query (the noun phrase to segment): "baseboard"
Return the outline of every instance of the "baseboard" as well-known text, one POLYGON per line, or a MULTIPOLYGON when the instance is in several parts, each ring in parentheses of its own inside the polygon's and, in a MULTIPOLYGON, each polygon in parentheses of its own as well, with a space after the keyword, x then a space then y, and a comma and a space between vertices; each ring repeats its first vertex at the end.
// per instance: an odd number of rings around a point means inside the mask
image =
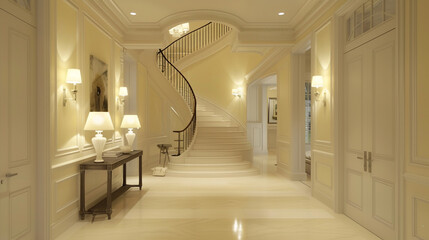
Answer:
POLYGON ((52 239, 56 239, 58 237, 67 230, 74 224, 79 221, 79 214, 78 216, 79 211, 77 208, 76 209, 72 211, 65 217, 58 222, 52 224, 51 227, 51 231, 52 239))
POLYGON ((312 196, 326 205, 332 209, 334 209, 334 203, 333 199, 329 196, 319 191, 313 187, 312 190, 312 196))
POLYGON ((281 175, 285 177, 290 178, 289 166, 288 165, 281 162, 277 162, 277 172, 281 175))

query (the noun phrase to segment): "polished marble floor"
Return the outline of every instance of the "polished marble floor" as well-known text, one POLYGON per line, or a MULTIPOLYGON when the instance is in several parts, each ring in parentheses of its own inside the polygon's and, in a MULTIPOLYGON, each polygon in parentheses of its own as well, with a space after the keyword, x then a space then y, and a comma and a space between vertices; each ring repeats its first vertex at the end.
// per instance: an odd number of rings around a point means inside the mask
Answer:
POLYGON ((259 155, 254 157, 263 169, 261 175, 247 177, 225 178, 191 178, 165 177, 153 177, 149 174, 144 176, 143 181, 144 187, 142 191, 130 190, 114 202, 112 220, 108 220, 105 216, 99 215, 91 224, 91 216, 74 225, 57 239, 64 240, 72 240, 101 239, 105 240, 116 239, 128 240, 137 239, 158 240, 162 239, 181 240, 240 240, 244 239, 255 240, 354 240, 379 239, 346 216, 335 213, 320 202, 311 196, 309 187, 300 182, 290 181, 276 173, 275 160, 275 155, 259 155))

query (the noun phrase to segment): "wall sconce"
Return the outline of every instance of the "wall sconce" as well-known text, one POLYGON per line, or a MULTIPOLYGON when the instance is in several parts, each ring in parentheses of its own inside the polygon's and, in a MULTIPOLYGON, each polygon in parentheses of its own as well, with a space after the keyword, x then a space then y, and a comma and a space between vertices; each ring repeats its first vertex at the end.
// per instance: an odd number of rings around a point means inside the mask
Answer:
MULTIPOLYGON (((318 88, 323 88, 324 84, 323 77, 319 75, 315 75, 312 77, 311 86, 312 87, 316 88, 316 92, 314 93, 315 97, 315 100, 318 101, 321 93, 319 93, 318 88)), ((326 105, 326 101, 324 99, 324 105, 326 105)))
POLYGON ((118 95, 119 95, 118 100, 121 105, 123 105, 125 102, 125 96, 128 96, 128 92, 127 87, 120 87, 118 95))
POLYGON ((79 69, 69 69, 67 70, 66 83, 74 84, 74 88, 71 92, 73 96, 73 98, 67 98, 66 95, 66 90, 67 89, 63 88, 63 106, 66 106, 67 100, 71 99, 72 100, 76 101, 77 99, 77 94, 78 90, 77 89, 76 84, 81 84, 82 82, 81 74, 79 69))
POLYGON ((232 89, 232 94, 233 96, 241 98, 242 94, 243 96, 243 92, 242 88, 235 88, 237 89, 232 89))

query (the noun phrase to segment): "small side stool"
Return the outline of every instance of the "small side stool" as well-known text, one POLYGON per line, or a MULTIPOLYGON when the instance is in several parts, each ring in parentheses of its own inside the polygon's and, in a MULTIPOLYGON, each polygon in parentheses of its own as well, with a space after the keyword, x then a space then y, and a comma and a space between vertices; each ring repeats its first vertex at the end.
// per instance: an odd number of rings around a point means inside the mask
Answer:
POLYGON ((173 146, 170 144, 159 144, 157 145, 160 150, 159 162, 159 166, 161 163, 161 159, 163 153, 164 155, 164 160, 163 167, 165 167, 166 161, 170 162, 168 150, 168 149, 173 146))

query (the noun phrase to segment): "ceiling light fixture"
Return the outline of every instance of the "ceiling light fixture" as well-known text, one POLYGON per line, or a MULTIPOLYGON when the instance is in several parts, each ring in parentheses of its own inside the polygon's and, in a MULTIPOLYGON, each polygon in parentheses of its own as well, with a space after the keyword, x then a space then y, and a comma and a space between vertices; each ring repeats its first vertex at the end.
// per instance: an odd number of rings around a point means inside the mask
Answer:
POLYGON ((278 15, 281 16, 285 15, 285 13, 283 12, 279 12, 278 15))
POLYGON ((135 12, 130 12, 130 15, 134 16, 137 15, 135 12))
POLYGON ((184 24, 180 24, 170 29, 169 28, 169 33, 174 37, 180 37, 184 34, 186 34, 189 30, 189 23, 182 23, 184 24))

